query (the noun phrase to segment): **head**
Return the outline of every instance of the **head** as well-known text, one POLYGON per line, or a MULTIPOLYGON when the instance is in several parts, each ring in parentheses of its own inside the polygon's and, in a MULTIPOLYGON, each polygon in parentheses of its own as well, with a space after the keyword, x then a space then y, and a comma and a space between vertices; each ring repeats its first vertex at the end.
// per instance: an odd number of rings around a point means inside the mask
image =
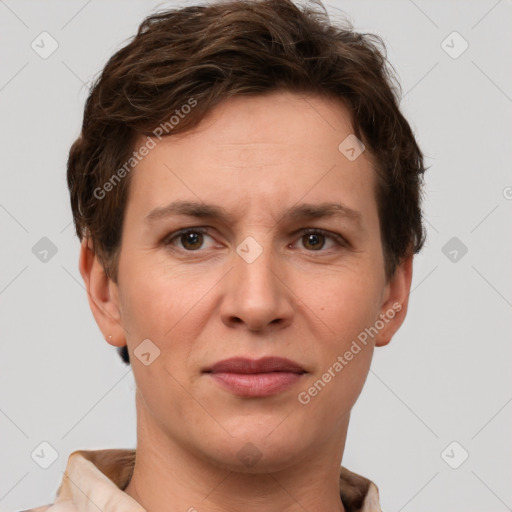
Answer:
POLYGON ((200 428, 258 441, 262 450, 274 441, 258 438, 258 427, 270 430, 279 416, 279 406, 286 403, 300 411, 274 438, 311 446, 311 439, 323 438, 346 421, 366 379, 374 347, 386 345, 405 319, 412 272, 412 259, 425 243, 420 204, 424 160, 410 127, 399 109, 399 86, 385 57, 385 48, 377 36, 356 33, 348 23, 334 27, 318 7, 298 7, 286 0, 233 1, 167 11, 146 18, 134 39, 111 58, 92 88, 85 107, 82 132, 70 150, 67 176, 76 231, 82 243, 80 268, 86 282, 92 311, 102 332, 132 366, 144 406, 171 437, 220 457, 215 448, 206 446, 200 428), (266 399, 242 401, 223 390, 207 384, 205 370, 218 360, 241 355, 256 358, 272 354, 299 361, 305 372, 299 387, 266 399), (160 354, 148 367, 135 357, 137 348, 147 338, 160 354), (215 416, 201 423, 198 402, 215 403, 215 416), (185 420, 180 428, 172 420, 178 415, 185 420), (299 426, 303 434, 299 441, 293 433, 299 426), (258 413, 257 425, 247 419, 258 413))

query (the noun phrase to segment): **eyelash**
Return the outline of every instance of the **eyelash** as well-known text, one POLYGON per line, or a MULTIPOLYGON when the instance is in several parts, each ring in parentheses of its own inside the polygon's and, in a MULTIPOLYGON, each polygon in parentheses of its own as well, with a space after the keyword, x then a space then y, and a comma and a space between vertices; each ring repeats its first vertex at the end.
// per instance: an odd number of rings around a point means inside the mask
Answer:
MULTIPOLYGON (((311 234, 322 235, 330 239, 338 246, 342 248, 346 248, 350 245, 345 238, 337 233, 336 233, 319 228, 304 228, 293 234, 299 238, 311 234)), ((206 227, 199 227, 185 228, 172 233, 167 237, 165 238, 163 242, 165 246, 170 246, 175 239, 177 239, 183 235, 191 233, 200 233, 209 235, 210 229, 206 227)), ((189 253, 199 252, 201 249, 193 250, 189 250, 176 247, 180 250, 189 253)), ((321 249, 316 251, 312 250, 306 250, 311 253, 320 252, 326 252, 330 249, 325 250, 321 249)))

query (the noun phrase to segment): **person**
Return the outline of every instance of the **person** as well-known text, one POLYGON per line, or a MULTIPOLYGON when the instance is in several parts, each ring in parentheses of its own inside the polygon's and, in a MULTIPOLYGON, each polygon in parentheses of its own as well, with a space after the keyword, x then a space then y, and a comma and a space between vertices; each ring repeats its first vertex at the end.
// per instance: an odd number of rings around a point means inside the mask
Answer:
POLYGON ((163 11, 145 18, 132 41, 112 56, 95 82, 86 101, 82 129, 69 154, 67 177, 76 232, 81 242, 79 266, 94 317, 105 338, 132 368, 136 384, 137 449, 77 450, 71 454, 54 502, 32 511, 67 512, 98 509, 104 512, 139 511, 295 511, 314 510, 375 512, 381 510, 378 485, 342 465, 351 411, 364 386, 375 348, 387 345, 406 318, 414 257, 426 240, 421 208, 424 174, 423 155, 399 106, 400 88, 379 36, 357 33, 348 22, 331 23, 320 2, 298 6, 290 0, 230 0, 163 11))

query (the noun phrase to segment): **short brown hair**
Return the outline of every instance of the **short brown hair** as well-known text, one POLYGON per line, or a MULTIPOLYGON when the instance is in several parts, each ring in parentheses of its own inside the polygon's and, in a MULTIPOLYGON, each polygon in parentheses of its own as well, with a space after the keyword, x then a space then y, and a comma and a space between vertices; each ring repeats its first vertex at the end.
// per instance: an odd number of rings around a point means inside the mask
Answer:
MULTIPOLYGON (((71 147, 67 170, 67 179, 76 231, 79 239, 90 238, 108 276, 117 283, 117 267, 131 168, 135 167, 134 142, 137 136, 158 137, 172 135, 194 128, 214 106, 231 97, 239 95, 258 95, 281 90, 326 96, 340 100, 351 111, 354 133, 369 151, 378 180, 376 195, 387 278, 391 277, 402 259, 419 251, 426 240, 420 208, 424 170, 423 157, 408 123, 399 110, 401 88, 387 60, 385 44, 378 35, 356 33, 350 23, 332 24, 320 1, 299 7, 290 0, 228 0, 207 5, 168 10, 147 17, 131 42, 112 56, 93 85, 86 103, 81 134, 71 147)), ((120 354, 129 363, 127 350, 124 346, 120 354)))

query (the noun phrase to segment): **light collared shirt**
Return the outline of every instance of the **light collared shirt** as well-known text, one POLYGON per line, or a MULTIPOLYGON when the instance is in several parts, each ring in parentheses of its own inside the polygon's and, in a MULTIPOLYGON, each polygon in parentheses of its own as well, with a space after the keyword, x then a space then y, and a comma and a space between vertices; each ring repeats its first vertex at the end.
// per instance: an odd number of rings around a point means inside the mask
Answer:
MULTIPOLYGON (((100 510, 104 512, 146 512, 144 508, 124 491, 129 484, 134 468, 136 451, 132 449, 105 449, 103 450, 79 450, 74 452, 69 456, 67 466, 54 503, 46 506, 36 508, 24 512, 96 512, 100 510)), ((372 481, 341 466, 339 483, 341 500, 347 512, 381 512, 378 488, 372 481)))

